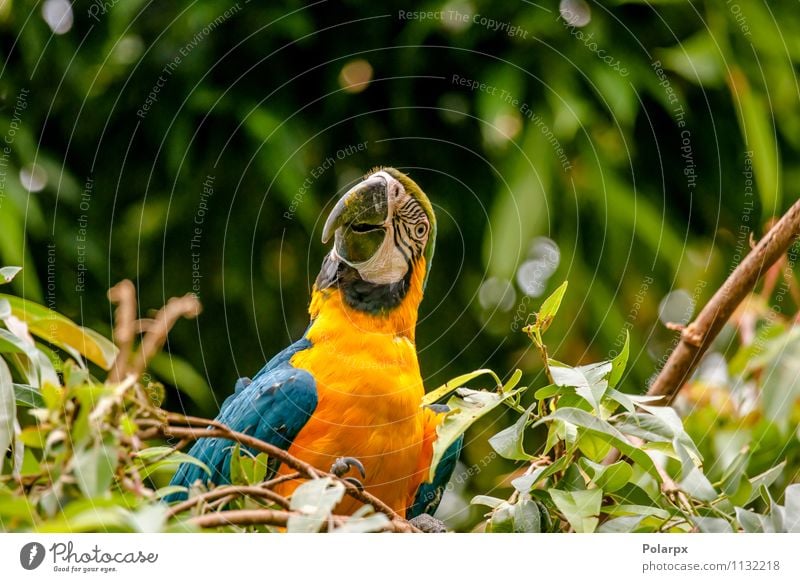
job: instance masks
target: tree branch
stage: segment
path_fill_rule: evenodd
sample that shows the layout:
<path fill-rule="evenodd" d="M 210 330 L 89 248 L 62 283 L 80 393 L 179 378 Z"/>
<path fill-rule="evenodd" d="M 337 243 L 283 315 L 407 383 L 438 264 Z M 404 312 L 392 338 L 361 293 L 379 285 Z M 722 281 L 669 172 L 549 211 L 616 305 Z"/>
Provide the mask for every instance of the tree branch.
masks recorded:
<path fill-rule="evenodd" d="M 268 525 L 280 527 L 286 527 L 291 516 L 296 515 L 295 512 L 265 509 L 253 509 L 249 510 L 233 510 L 211 513 L 194 517 L 188 520 L 193 525 L 204 528 L 224 527 L 234 525 L 242 526 L 257 525 Z M 385 531 L 400 533 L 407 533 L 411 530 L 406 527 L 408 523 L 404 522 L 400 523 L 393 521 L 387 524 Z M 327 531 L 330 523 L 336 526 L 342 526 L 349 518 L 345 516 L 332 515 L 329 522 L 323 524 L 321 531 Z"/>
<path fill-rule="evenodd" d="M 682 330 L 680 341 L 664 366 L 649 388 L 648 395 L 662 396 L 666 404 L 670 404 L 680 389 L 688 380 L 701 358 L 740 303 L 753 289 L 760 276 L 784 254 L 800 232 L 800 201 L 797 201 L 789 210 L 768 232 L 737 267 L 692 323 Z"/>
<path fill-rule="evenodd" d="M 330 473 L 322 471 L 281 449 L 254 437 L 232 430 L 225 425 L 216 421 L 184 416 L 173 413 L 167 413 L 167 419 L 188 424 L 204 424 L 207 428 L 200 428 L 196 426 L 178 427 L 156 420 L 141 419 L 137 423 L 151 427 L 138 434 L 142 440 L 148 440 L 159 436 L 166 437 L 173 436 L 183 439 L 195 440 L 210 437 L 223 438 L 234 441 L 264 453 L 310 478 L 328 477 L 341 483 L 345 488 L 345 493 L 358 501 L 372 506 L 374 510 L 385 514 L 393 522 L 395 530 L 416 532 L 420 531 L 407 522 L 385 502 L 350 482 Z"/>
<path fill-rule="evenodd" d="M 181 297 L 174 297 L 169 299 L 166 305 L 157 312 L 152 323 L 147 326 L 147 330 L 143 338 L 138 351 L 133 356 L 129 373 L 133 374 L 138 377 L 142 374 L 150 361 L 164 346 L 168 333 L 179 318 L 194 318 L 198 316 L 202 309 L 199 301 L 195 295 L 190 293 Z"/>
<path fill-rule="evenodd" d="M 136 292 L 133 284 L 130 280 L 124 279 L 108 290 L 108 297 L 111 302 L 117 305 L 115 312 L 115 322 L 113 332 L 113 338 L 119 350 L 108 377 L 108 381 L 113 383 L 121 381 L 125 376 L 136 333 Z"/>
<path fill-rule="evenodd" d="M 167 517 L 171 517 L 200 505 L 220 499 L 227 496 L 236 496 L 261 497 L 279 505 L 284 509 L 289 509 L 289 501 L 284 497 L 267 488 L 262 485 L 254 486 L 242 486 L 230 485 L 218 487 L 212 490 L 196 496 L 170 507 L 167 513 Z"/>

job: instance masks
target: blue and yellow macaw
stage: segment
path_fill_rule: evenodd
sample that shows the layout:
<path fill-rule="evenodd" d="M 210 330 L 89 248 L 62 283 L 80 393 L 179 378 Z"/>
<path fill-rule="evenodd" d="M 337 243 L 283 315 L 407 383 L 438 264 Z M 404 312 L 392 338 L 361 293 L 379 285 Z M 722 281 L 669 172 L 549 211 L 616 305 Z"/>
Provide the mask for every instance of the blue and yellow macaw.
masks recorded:
<path fill-rule="evenodd" d="M 252 380 L 240 379 L 233 394 L 224 401 L 217 419 L 231 428 L 277 446 L 320 469 L 331 471 L 340 476 L 357 469 L 365 488 L 408 519 L 434 512 L 460 452 L 461 440 L 450 446 L 432 479 L 428 480 L 436 429 L 447 407 L 421 405 L 424 390 L 416 352 L 415 326 L 435 246 L 436 220 L 431 203 L 415 181 L 392 167 L 375 170 L 338 200 L 322 230 L 323 244 L 334 238 L 333 248 L 325 258 L 313 289 L 310 307 L 310 324 L 302 338 L 275 356 Z M 223 439 L 207 438 L 198 440 L 189 452 L 212 470 L 211 478 L 196 465 L 182 464 L 171 484 L 187 486 L 199 479 L 219 484 L 228 483 L 232 442 Z M 346 497 L 336 511 L 351 514 L 361 504 Z M 300 484 L 296 479 L 280 485 L 277 492 L 287 496 Z M 278 474 L 290 473 L 289 467 L 278 467 Z"/>

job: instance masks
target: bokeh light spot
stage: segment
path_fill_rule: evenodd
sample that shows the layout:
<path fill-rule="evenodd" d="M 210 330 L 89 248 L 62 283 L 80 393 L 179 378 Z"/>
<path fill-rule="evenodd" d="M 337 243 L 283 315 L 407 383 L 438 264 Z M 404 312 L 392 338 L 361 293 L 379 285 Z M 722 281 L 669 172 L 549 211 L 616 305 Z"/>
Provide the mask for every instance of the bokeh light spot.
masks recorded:
<path fill-rule="evenodd" d="M 356 59 L 345 64 L 340 73 L 339 78 L 339 84 L 347 93 L 358 93 L 366 89 L 373 77 L 373 69 L 370 63 L 363 59 Z"/>

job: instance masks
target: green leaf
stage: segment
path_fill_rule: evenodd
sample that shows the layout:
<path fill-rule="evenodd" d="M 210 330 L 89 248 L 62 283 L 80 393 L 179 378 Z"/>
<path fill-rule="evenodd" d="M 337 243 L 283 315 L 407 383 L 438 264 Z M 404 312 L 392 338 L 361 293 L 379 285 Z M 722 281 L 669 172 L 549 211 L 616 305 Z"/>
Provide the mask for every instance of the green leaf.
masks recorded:
<path fill-rule="evenodd" d="M 800 327 L 794 326 L 788 329 L 781 323 L 776 321 L 771 325 L 763 325 L 758 328 L 754 339 L 750 344 L 741 346 L 729 361 L 729 371 L 732 376 L 747 376 L 767 365 L 784 351 L 788 345 L 800 339 Z"/>
<path fill-rule="evenodd" d="M 9 301 L 13 315 L 26 323 L 31 333 L 48 342 L 64 349 L 70 348 L 76 350 L 88 359 L 105 370 L 110 370 L 116 357 L 118 350 L 112 342 L 93 331 L 79 326 L 64 316 L 44 306 L 15 296 L 0 294 L 0 297 Z"/>
<path fill-rule="evenodd" d="M 764 219 L 780 213 L 782 199 L 780 178 L 781 174 L 779 149 L 771 119 L 772 112 L 764 98 L 754 92 L 744 72 L 738 66 L 733 66 L 728 77 L 728 83 L 737 113 L 743 139 L 752 157 L 752 165 L 761 200 Z"/>
<path fill-rule="evenodd" d="M 563 491 L 556 489 L 550 489 L 549 493 L 556 506 L 577 533 L 592 533 L 598 525 L 603 493 L 600 489 L 573 491 Z"/>
<path fill-rule="evenodd" d="M 550 367 L 554 382 L 557 386 L 581 388 L 593 386 L 602 382 L 612 369 L 612 362 L 604 362 L 583 366 L 571 367 L 551 359 L 548 363 Z"/>
<path fill-rule="evenodd" d="M 661 483 L 661 477 L 652 460 L 647 453 L 631 443 L 622 433 L 609 423 L 585 411 L 575 408 L 559 408 L 551 415 L 536 422 L 533 426 L 556 419 L 562 420 L 605 437 L 609 443 L 638 464 Z"/>
<path fill-rule="evenodd" d="M 736 455 L 733 460 L 725 470 L 720 480 L 720 487 L 725 494 L 729 496 L 734 496 L 739 489 L 743 479 L 745 478 L 745 472 L 751 456 L 749 450 L 745 448 Z M 737 435 L 740 434 L 738 430 L 733 434 Z M 745 438 L 750 438 L 748 433 Z"/>
<path fill-rule="evenodd" d="M 8 266 L 0 268 L 0 285 L 10 283 L 14 278 L 22 269 L 21 267 L 13 266 Z"/>
<path fill-rule="evenodd" d="M 784 508 L 776 503 L 772 497 L 767 486 L 761 485 L 759 492 L 765 503 L 769 506 L 770 510 L 769 512 L 770 524 L 772 531 L 778 533 L 785 533 L 784 520 Z"/>
<path fill-rule="evenodd" d="M 664 67 L 676 72 L 686 79 L 704 87 L 715 87 L 721 85 L 724 71 L 716 41 L 709 32 L 704 30 L 684 40 L 674 47 L 659 50 L 655 53 L 663 63 Z"/>
<path fill-rule="evenodd" d="M 98 497 L 107 493 L 113 480 L 117 465 L 118 459 L 116 447 L 97 442 L 92 446 L 76 452 L 73 458 L 73 472 L 79 487 L 87 498 Z"/>
<path fill-rule="evenodd" d="M 625 331 L 625 339 L 623 347 L 619 354 L 612 359 L 612 369 L 608 379 L 609 387 L 614 388 L 619 383 L 626 368 L 630 349 L 629 345 L 630 341 L 630 336 L 627 328 Z"/>
<path fill-rule="evenodd" d="M 17 406 L 20 406 L 30 408 L 44 408 L 45 406 L 44 400 L 39 389 L 33 386 L 15 383 L 13 386 Z"/>
<path fill-rule="evenodd" d="M 733 533 L 733 529 L 728 521 L 722 518 L 714 517 L 695 516 L 691 519 L 701 533 Z"/>
<path fill-rule="evenodd" d="M 633 469 L 626 461 L 618 461 L 610 465 L 605 465 L 593 462 L 581 457 L 578 462 L 587 473 L 594 484 L 605 492 L 610 493 L 619 490 L 628 483 L 633 475 Z"/>
<path fill-rule="evenodd" d="M 450 380 L 438 388 L 426 394 L 422 400 L 422 405 L 429 405 L 437 402 L 465 384 L 478 377 L 485 375 L 491 375 L 498 387 L 502 385 L 500 378 L 490 369 L 480 369 L 469 373 L 458 376 Z"/>
<path fill-rule="evenodd" d="M 532 457 L 524 451 L 523 444 L 525 429 L 530 421 L 529 417 L 531 412 L 538 405 L 537 401 L 526 410 L 514 424 L 496 434 L 489 439 L 489 444 L 498 454 L 507 459 L 514 460 L 527 460 Z"/>
<path fill-rule="evenodd" d="M 16 336 L 7 330 L 0 327 L 0 353 L 13 354 L 23 354 L 27 352 L 21 345 L 21 340 Z M 0 299 L 0 309 L 3 307 Z"/>
<path fill-rule="evenodd" d="M 758 497 L 761 491 L 762 487 L 767 488 L 773 484 L 782 473 L 787 464 L 785 460 L 784 461 L 762 473 L 749 479 L 750 487 L 750 492 L 748 498 L 741 504 L 747 506 Z"/>
<path fill-rule="evenodd" d="M 538 400 L 544 400 L 565 393 L 565 391 L 563 387 L 556 386 L 555 384 L 552 384 L 539 389 L 534 393 L 534 398 Z"/>
<path fill-rule="evenodd" d="M 5 361 L 0 357 L 0 472 L 2 472 L 3 462 L 5 454 L 11 443 L 14 436 L 14 429 L 16 417 L 16 400 L 13 382 L 10 371 Z"/>
<path fill-rule="evenodd" d="M 233 444 L 230 456 L 230 466 L 229 477 L 231 484 L 238 485 L 245 485 L 249 483 L 243 474 L 241 464 L 242 456 L 240 446 L 238 442 Z"/>
<path fill-rule="evenodd" d="M 36 528 L 37 532 L 44 533 L 62 533 L 66 531 L 78 533 L 83 532 L 131 532 L 129 518 L 130 512 L 121 506 L 122 500 L 112 496 L 107 498 L 98 497 L 81 499 L 70 503 L 58 517 L 43 523 Z"/>
<path fill-rule="evenodd" d="M 536 501 L 531 500 L 529 496 L 525 495 L 520 497 L 519 501 L 514 505 L 513 520 L 513 532 L 518 533 L 541 533 L 541 509 Z"/>
<path fill-rule="evenodd" d="M 502 501 L 500 505 L 492 511 L 488 525 L 488 531 L 492 533 L 509 533 L 513 532 L 514 522 L 514 506 L 506 501 Z"/>
<path fill-rule="evenodd" d="M 388 518 L 385 514 L 374 512 L 371 506 L 365 505 L 356 510 L 341 526 L 334 529 L 334 533 L 363 533 L 378 532 L 383 530 L 390 523 Z"/>
<path fill-rule="evenodd" d="M 627 504 L 613 504 L 602 507 L 602 512 L 609 515 L 616 516 L 629 516 L 634 515 L 647 517 L 652 516 L 662 520 L 666 520 L 670 518 L 671 514 L 667 511 L 661 508 L 647 505 Z"/>
<path fill-rule="evenodd" d="M 764 379 L 761 389 L 761 399 L 764 416 L 784 431 L 788 429 L 793 403 L 800 398 L 800 341 L 793 341 L 772 360 L 765 368 L 762 375 Z"/>
<path fill-rule="evenodd" d="M 134 512 L 128 513 L 128 521 L 130 529 L 136 533 L 159 533 L 163 532 L 167 522 L 167 513 L 168 508 L 162 504 L 152 504 L 143 506 Z"/>
<path fill-rule="evenodd" d="M 343 484 L 326 477 L 308 481 L 300 485 L 291 496 L 290 509 L 298 514 L 290 516 L 287 526 L 287 531 L 291 533 L 316 533 L 326 521 L 336 505 L 340 502 L 344 495 L 345 489 Z"/>
<path fill-rule="evenodd" d="M 519 375 L 515 373 L 499 394 L 495 392 L 477 391 L 464 388 L 459 389 L 459 395 L 453 396 L 447 403 L 450 410 L 436 429 L 437 435 L 433 445 L 433 454 L 429 471 L 428 482 L 433 479 L 436 469 L 444 454 L 451 444 L 457 440 L 472 424 L 508 399 L 525 390 L 528 387 L 512 388 L 519 380 Z"/>
<path fill-rule="evenodd" d="M 24 353 L 28 363 L 25 370 L 25 374 L 29 383 L 36 384 L 41 387 L 48 383 L 54 386 L 59 386 L 60 384 L 57 374 L 51 362 L 46 355 L 35 346 L 29 336 L 25 337 L 21 337 L 4 328 L 0 328 L 0 350 L 5 345 L 13 345 L 15 352 L 19 352 Z M 16 332 L 23 335 L 20 331 Z"/>
<path fill-rule="evenodd" d="M 587 431 L 578 431 L 576 443 L 581 452 L 591 461 L 600 462 L 612 451 L 612 447 L 607 438 L 601 437 Z"/>
<path fill-rule="evenodd" d="M 0 490 L 0 524 L 3 528 L 3 532 L 7 531 L 8 522 L 12 521 L 18 521 L 26 524 L 30 523 L 33 518 L 37 513 L 36 509 L 31 501 L 25 497 L 21 496 L 13 495 L 9 491 Z"/>
<path fill-rule="evenodd" d="M 170 485 L 160 488 L 155 491 L 155 497 L 158 499 L 162 499 L 166 497 L 176 493 L 180 493 L 187 494 L 189 490 L 186 486 Z"/>
<path fill-rule="evenodd" d="M 765 533 L 771 530 L 771 525 L 766 517 L 740 507 L 735 507 L 736 518 L 743 531 L 746 533 Z"/>
<path fill-rule="evenodd" d="M 598 533 L 630 533 L 635 531 L 646 517 L 642 515 L 637 516 L 623 516 L 610 519 L 601 524 L 597 530 Z"/>
<path fill-rule="evenodd" d="M 784 528 L 787 533 L 800 533 L 800 484 L 792 484 L 787 487 L 785 491 L 784 516 Z"/>
<path fill-rule="evenodd" d="M 536 322 L 534 325 L 538 327 L 542 334 L 548 329 L 559 309 L 568 286 L 568 281 L 564 281 L 553 293 L 544 300 L 537 314 Z"/>
<path fill-rule="evenodd" d="M 501 505 L 506 500 L 485 495 L 476 495 L 471 499 L 470 504 L 473 505 L 484 505 L 494 509 Z"/>
<path fill-rule="evenodd" d="M 248 484 L 256 484 L 262 482 L 266 477 L 268 469 L 268 454 L 262 453 L 254 457 L 249 451 L 246 451 L 240 458 L 241 473 Z"/>
<path fill-rule="evenodd" d="M 548 466 L 544 465 L 535 468 L 530 474 L 527 474 L 512 480 L 511 483 L 514 488 L 521 493 L 529 493 L 532 487 L 542 479 Z"/>
<path fill-rule="evenodd" d="M 691 467 L 688 473 L 680 483 L 681 489 L 693 497 L 700 500 L 708 502 L 714 501 L 719 495 L 719 494 L 704 474 L 696 467 Z"/>
<path fill-rule="evenodd" d="M 667 406 L 652 406 L 640 401 L 638 406 L 653 416 L 662 426 L 663 433 L 671 436 L 675 450 L 680 454 L 681 451 L 685 452 L 696 466 L 700 466 L 702 462 L 702 457 L 695 443 L 685 430 L 683 423 L 674 408 Z"/>
<path fill-rule="evenodd" d="M 570 367 L 550 360 L 548 364 L 553 381 L 556 385 L 564 387 L 574 387 L 577 394 L 586 400 L 598 413 L 601 409 L 601 401 L 609 385 L 606 378 L 612 369 L 612 362 L 604 362 L 576 367 Z"/>
<path fill-rule="evenodd" d="M 142 450 L 136 453 L 136 457 L 143 463 L 143 467 L 140 471 L 140 475 L 144 478 L 148 477 L 157 471 L 168 469 L 176 470 L 182 463 L 188 463 L 196 466 L 202 469 L 207 475 L 211 476 L 211 471 L 206 464 L 194 457 L 176 450 L 171 447 L 163 446 L 157 446 Z"/>

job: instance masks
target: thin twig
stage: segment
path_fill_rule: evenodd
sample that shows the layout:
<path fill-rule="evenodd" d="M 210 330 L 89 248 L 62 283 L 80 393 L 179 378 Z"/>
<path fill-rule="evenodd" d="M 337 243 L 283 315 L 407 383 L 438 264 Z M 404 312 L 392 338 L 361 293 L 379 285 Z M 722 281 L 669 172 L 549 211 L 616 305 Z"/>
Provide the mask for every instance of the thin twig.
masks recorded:
<path fill-rule="evenodd" d="M 139 435 L 144 441 L 159 435 L 167 437 L 174 436 L 182 439 L 187 438 L 193 440 L 197 440 L 201 438 L 223 438 L 231 440 L 265 453 L 279 460 L 294 469 L 312 478 L 318 478 L 320 474 L 313 466 L 290 455 L 281 449 L 251 436 L 228 429 L 216 428 L 208 428 L 204 429 L 188 427 L 177 427 L 159 422 L 148 431 L 143 432 Z M 143 420 L 138 420 L 139 424 L 144 424 Z"/>
<path fill-rule="evenodd" d="M 130 280 L 124 279 L 108 290 L 108 297 L 111 302 L 117 305 L 115 312 L 115 322 L 113 332 L 113 337 L 119 351 L 108 377 L 108 382 L 115 383 L 121 381 L 126 375 L 130 356 L 132 349 L 136 332 L 135 322 L 136 318 L 136 292 L 133 284 Z"/>
<path fill-rule="evenodd" d="M 191 425 L 204 427 L 211 426 L 235 436 L 232 440 L 236 440 L 242 444 L 251 446 L 277 459 L 296 470 L 313 478 L 325 476 L 341 482 L 345 486 L 347 494 L 363 503 L 372 505 L 375 510 L 383 513 L 392 519 L 403 519 L 394 510 L 378 498 L 360 489 L 349 481 L 344 480 L 333 474 L 321 471 L 313 466 L 298 459 L 282 449 L 250 436 L 232 430 L 222 423 L 215 420 L 211 420 L 174 413 L 167 413 L 167 421 L 184 422 Z M 245 438 L 240 440 L 240 436 Z"/>
<path fill-rule="evenodd" d="M 196 440 L 200 438 L 226 438 L 265 453 L 310 478 L 328 477 L 341 483 L 345 488 L 345 493 L 360 502 L 371 505 L 375 511 L 383 513 L 392 520 L 407 523 L 402 517 L 383 501 L 366 491 L 360 489 L 352 483 L 330 473 L 324 472 L 281 449 L 249 435 L 232 430 L 219 422 L 189 417 L 189 421 L 196 422 L 201 421 L 214 428 L 178 427 L 155 420 L 142 419 L 138 421 L 140 425 L 150 425 L 150 428 L 140 433 L 140 439 L 146 440 L 161 436 L 167 437 L 172 436 L 184 439 Z M 168 418 L 176 419 L 185 417 L 168 412 Z M 418 530 L 409 524 L 410 532 Z"/>
<path fill-rule="evenodd" d="M 785 253 L 800 232 L 800 201 L 797 201 L 789 210 L 767 233 L 737 267 L 703 309 L 695 320 L 681 332 L 681 338 L 665 365 L 648 389 L 648 395 L 662 396 L 665 404 L 670 404 L 681 388 L 688 380 L 701 358 L 740 303 L 753 289 L 760 276 Z"/>
<path fill-rule="evenodd" d="M 278 476 L 270 480 L 262 482 L 260 485 L 263 487 L 274 487 L 282 483 L 294 480 L 301 477 L 301 473 L 297 472 L 290 473 Z"/>
<path fill-rule="evenodd" d="M 199 301 L 195 295 L 190 293 L 183 296 L 170 298 L 165 306 L 159 310 L 143 338 L 139 349 L 134 356 L 130 368 L 130 372 L 138 377 L 142 374 L 150 360 L 163 348 L 169 331 L 181 317 L 194 318 L 198 316 L 202 309 Z"/>
<path fill-rule="evenodd" d="M 178 514 L 203 504 L 207 503 L 229 496 L 237 496 L 262 497 L 271 501 L 279 505 L 285 509 L 289 509 L 290 503 L 285 497 L 268 489 L 262 485 L 254 486 L 241 486 L 231 485 L 218 487 L 212 490 L 196 496 L 170 507 L 167 513 L 167 517 L 173 517 Z"/>

